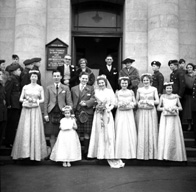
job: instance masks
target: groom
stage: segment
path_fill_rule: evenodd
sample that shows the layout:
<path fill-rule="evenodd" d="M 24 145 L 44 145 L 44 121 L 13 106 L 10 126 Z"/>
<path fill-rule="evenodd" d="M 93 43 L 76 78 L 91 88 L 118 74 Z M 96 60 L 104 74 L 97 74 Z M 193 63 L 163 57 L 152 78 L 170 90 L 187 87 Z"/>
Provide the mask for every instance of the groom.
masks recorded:
<path fill-rule="evenodd" d="M 88 149 L 90 136 L 92 127 L 93 115 L 94 112 L 93 107 L 95 103 L 94 90 L 93 86 L 87 85 L 87 84 L 89 77 L 88 73 L 84 72 L 81 72 L 79 76 L 79 78 L 80 84 L 76 86 L 72 87 L 71 91 L 72 95 L 73 105 L 73 109 L 76 116 L 78 127 L 78 133 L 81 139 L 82 135 L 84 139 L 84 155 L 86 159 L 87 157 Z"/>

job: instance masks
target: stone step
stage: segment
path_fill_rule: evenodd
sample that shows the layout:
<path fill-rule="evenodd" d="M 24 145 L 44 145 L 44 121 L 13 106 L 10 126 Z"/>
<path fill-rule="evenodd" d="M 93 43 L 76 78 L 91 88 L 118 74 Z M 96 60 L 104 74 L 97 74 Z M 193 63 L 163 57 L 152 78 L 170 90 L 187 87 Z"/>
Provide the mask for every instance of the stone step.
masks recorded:
<path fill-rule="evenodd" d="M 183 131 L 184 138 L 193 138 L 194 140 L 194 132 L 192 131 Z"/>
<path fill-rule="evenodd" d="M 187 147 L 191 147 L 195 145 L 195 140 L 192 138 L 185 138 L 184 140 L 186 148 Z"/>
<path fill-rule="evenodd" d="M 196 157 L 196 148 L 186 147 L 187 158 L 188 157 Z"/>
<path fill-rule="evenodd" d="M 127 159 L 122 160 L 125 164 L 127 166 L 196 166 L 196 158 L 189 158 L 188 157 L 187 162 L 165 161 L 167 160 L 143 160 L 131 159 L 127 160 Z M 0 161 L 3 162 L 5 163 L 3 164 L 9 164 L 28 165 L 60 165 L 63 163 L 59 162 L 55 162 L 50 160 L 45 160 L 38 162 L 27 160 L 12 160 L 10 156 L 0 156 Z M 71 163 L 74 165 L 108 165 L 108 164 L 107 160 L 102 160 L 93 159 L 89 160 L 83 160 Z"/>

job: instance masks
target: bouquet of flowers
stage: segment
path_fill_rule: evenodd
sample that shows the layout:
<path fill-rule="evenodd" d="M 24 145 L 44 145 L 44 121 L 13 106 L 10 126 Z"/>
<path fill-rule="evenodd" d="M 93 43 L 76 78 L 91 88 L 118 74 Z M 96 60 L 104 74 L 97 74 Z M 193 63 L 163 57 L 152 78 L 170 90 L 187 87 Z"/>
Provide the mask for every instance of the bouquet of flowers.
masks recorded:
<path fill-rule="evenodd" d="M 140 100 L 138 103 L 138 108 L 145 109 L 153 109 L 154 107 L 154 102 L 155 101 L 151 100 L 143 99 L 145 100 Z"/>
<path fill-rule="evenodd" d="M 101 114 L 105 114 L 104 113 L 106 109 L 106 102 L 97 102 L 97 104 L 95 108 L 96 108 L 96 112 Z"/>
<path fill-rule="evenodd" d="M 177 108 L 175 107 L 170 107 L 168 108 L 164 108 L 163 113 L 165 116 L 174 116 L 178 115 L 179 112 Z"/>
<path fill-rule="evenodd" d="M 40 106 L 39 105 L 38 100 L 32 97 L 28 96 L 26 96 L 24 100 L 23 99 L 23 103 L 22 106 L 28 108 L 32 108 Z"/>
<path fill-rule="evenodd" d="M 119 110 L 123 111 L 128 110 L 130 110 L 134 108 L 134 104 L 135 103 L 131 102 L 126 101 L 128 102 L 122 101 L 118 103 L 118 106 Z"/>

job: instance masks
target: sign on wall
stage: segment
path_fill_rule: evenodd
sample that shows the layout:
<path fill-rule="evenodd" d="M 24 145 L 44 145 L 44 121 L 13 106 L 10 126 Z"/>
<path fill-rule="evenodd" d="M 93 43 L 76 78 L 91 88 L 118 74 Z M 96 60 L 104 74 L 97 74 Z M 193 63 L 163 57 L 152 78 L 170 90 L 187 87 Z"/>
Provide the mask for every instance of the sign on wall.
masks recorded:
<path fill-rule="evenodd" d="M 67 51 L 68 45 L 59 39 L 57 37 L 56 39 L 52 41 L 46 45 L 46 51 L 47 55 L 46 62 L 46 69 L 49 70 L 53 70 L 57 68 L 57 66 L 63 65 L 64 63 L 64 57 L 67 53 Z"/>

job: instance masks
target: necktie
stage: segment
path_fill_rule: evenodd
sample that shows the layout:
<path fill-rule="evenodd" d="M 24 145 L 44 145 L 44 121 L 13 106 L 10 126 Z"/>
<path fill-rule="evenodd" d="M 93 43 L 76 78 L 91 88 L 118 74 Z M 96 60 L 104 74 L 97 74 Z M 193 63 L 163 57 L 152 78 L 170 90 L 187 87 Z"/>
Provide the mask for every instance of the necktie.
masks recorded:
<path fill-rule="evenodd" d="M 56 86 L 56 103 L 58 103 L 58 88 L 59 88 L 57 83 Z"/>

